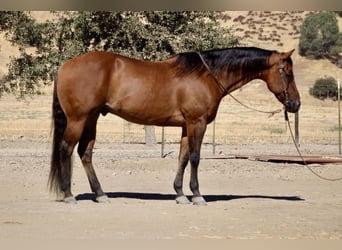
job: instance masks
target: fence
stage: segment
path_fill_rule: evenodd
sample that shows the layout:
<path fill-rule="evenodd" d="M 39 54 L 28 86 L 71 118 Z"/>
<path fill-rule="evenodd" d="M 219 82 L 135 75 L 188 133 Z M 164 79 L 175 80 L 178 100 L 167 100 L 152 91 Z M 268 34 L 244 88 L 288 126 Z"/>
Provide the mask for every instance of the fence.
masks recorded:
<path fill-rule="evenodd" d="M 265 114 L 253 112 L 243 107 L 227 96 L 220 105 L 215 122 L 208 125 L 204 139 L 204 143 L 210 144 L 214 141 L 218 144 L 259 144 L 264 143 L 273 144 L 292 143 L 282 112 L 270 117 Z M 3 97 L 0 101 L 0 139 L 10 139 L 27 138 L 31 140 L 51 140 L 50 131 L 51 119 L 51 96 L 45 95 L 34 98 L 27 103 L 18 101 L 11 97 Z M 309 143 L 318 144 L 338 144 L 339 140 L 338 113 L 338 102 L 330 100 L 321 101 L 313 98 L 308 94 L 302 94 L 302 106 L 299 114 L 299 138 L 301 144 Z M 117 143 L 145 143 L 145 137 L 144 126 L 130 123 L 114 115 L 108 115 L 99 119 L 98 126 L 98 141 Z M 282 106 L 270 93 L 255 97 L 255 93 L 259 93 L 259 90 L 254 92 L 234 93 L 241 101 L 250 106 L 263 110 L 274 110 Z M 165 127 L 165 143 L 179 143 L 181 135 L 181 128 Z M 162 136 L 162 127 L 155 127 L 156 141 L 161 144 Z M 294 115 L 290 114 L 290 119 L 293 126 L 294 123 Z"/>

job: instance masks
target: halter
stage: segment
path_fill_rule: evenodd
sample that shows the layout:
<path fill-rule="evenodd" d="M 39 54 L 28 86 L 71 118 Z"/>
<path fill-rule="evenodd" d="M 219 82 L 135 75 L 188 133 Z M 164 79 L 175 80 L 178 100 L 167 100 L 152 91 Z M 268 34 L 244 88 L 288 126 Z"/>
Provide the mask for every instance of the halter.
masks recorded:
<path fill-rule="evenodd" d="M 281 63 L 279 66 L 279 71 L 282 81 L 284 89 L 283 91 L 284 93 L 285 99 L 285 103 L 288 103 L 289 99 L 288 96 L 288 92 L 289 84 L 287 80 L 286 73 L 284 71 L 285 65 Z"/>

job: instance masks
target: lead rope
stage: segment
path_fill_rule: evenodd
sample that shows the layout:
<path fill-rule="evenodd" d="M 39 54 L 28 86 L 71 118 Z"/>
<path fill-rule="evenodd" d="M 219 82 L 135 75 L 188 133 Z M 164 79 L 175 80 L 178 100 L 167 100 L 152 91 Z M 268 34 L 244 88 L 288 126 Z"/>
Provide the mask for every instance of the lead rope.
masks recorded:
<path fill-rule="evenodd" d="M 299 149 L 299 148 L 295 140 L 295 139 L 288 116 L 286 109 L 284 109 L 284 116 L 286 124 L 289 129 L 292 140 L 295 147 L 299 156 L 301 159 L 305 167 L 313 174 L 319 178 L 323 180 L 330 181 L 338 181 L 342 180 L 342 177 L 338 178 L 330 178 L 324 177 L 313 170 L 308 164 L 305 160 Z M 282 63 L 279 67 L 279 71 L 283 84 L 284 88 L 285 102 L 288 102 L 288 94 L 287 90 L 288 86 L 286 77 L 284 71 L 284 66 Z"/>
<path fill-rule="evenodd" d="M 288 114 L 286 110 L 284 110 L 284 112 L 285 120 L 288 126 L 291 136 L 293 142 L 297 151 L 297 152 L 301 159 L 305 167 L 313 174 L 319 178 L 326 181 L 341 181 L 342 179 L 342 177 L 338 178 L 328 178 L 321 175 L 314 171 L 308 164 L 305 160 L 301 153 L 297 144 L 295 140 L 295 138 L 289 121 Z"/>
<path fill-rule="evenodd" d="M 281 112 L 282 110 L 283 109 L 279 109 L 272 111 L 265 111 L 257 109 L 256 109 L 245 104 L 240 101 L 232 95 L 229 92 L 228 94 L 229 96 L 238 103 L 244 107 L 250 110 L 255 111 L 261 113 L 265 113 L 270 115 L 267 117 L 271 117 L 276 114 Z"/>

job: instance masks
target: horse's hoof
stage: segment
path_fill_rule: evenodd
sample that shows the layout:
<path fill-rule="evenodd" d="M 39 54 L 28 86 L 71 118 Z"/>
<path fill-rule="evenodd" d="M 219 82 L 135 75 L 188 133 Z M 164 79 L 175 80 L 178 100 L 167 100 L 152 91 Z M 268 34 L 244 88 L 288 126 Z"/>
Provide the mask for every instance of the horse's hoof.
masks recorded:
<path fill-rule="evenodd" d="M 179 195 L 176 199 L 176 203 L 179 204 L 189 204 L 191 203 L 188 198 L 184 195 L 180 196 Z"/>
<path fill-rule="evenodd" d="M 203 206 L 207 205 L 206 201 L 205 200 L 202 196 L 196 196 L 192 198 L 193 205 Z"/>
<path fill-rule="evenodd" d="M 76 201 L 75 197 L 71 196 L 67 197 L 65 197 L 63 201 L 68 204 L 77 204 L 77 199 Z"/>
<path fill-rule="evenodd" d="M 110 203 L 110 201 L 107 195 L 100 195 L 102 196 L 98 196 L 96 199 L 96 202 L 105 204 Z"/>

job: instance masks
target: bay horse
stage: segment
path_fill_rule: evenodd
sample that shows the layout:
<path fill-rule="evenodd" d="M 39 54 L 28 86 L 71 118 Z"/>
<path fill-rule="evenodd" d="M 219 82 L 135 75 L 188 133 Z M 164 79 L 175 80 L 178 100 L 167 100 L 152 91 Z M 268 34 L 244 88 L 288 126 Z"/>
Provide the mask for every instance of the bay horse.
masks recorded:
<path fill-rule="evenodd" d="M 49 179 L 50 191 L 54 191 L 63 196 L 66 203 L 77 203 L 71 191 L 72 164 L 71 159 L 75 145 L 78 143 L 77 151 L 84 167 L 90 184 L 91 190 L 95 193 L 97 202 L 108 202 L 108 196 L 103 192 L 92 163 L 92 156 L 96 135 L 96 125 L 100 114 L 105 115 L 111 113 L 119 116 L 131 122 L 145 125 L 168 126 L 177 126 L 182 128 L 178 161 L 178 168 L 173 186 L 176 192 L 176 202 L 183 204 L 191 203 L 183 192 L 183 179 L 184 171 L 189 161 L 191 166 L 190 181 L 190 188 L 193 194 L 192 202 L 196 205 L 205 205 L 207 201 L 200 195 L 198 177 L 198 170 L 202 140 L 208 124 L 214 120 L 221 100 L 228 94 L 254 79 L 260 79 L 266 82 L 268 88 L 285 107 L 286 112 L 298 112 L 300 105 L 300 97 L 295 82 L 293 72 L 293 63 L 291 57 L 293 50 L 285 53 L 252 47 L 232 47 L 234 48 L 217 49 L 199 52 L 190 52 L 177 54 L 165 60 L 157 62 L 144 61 L 133 59 L 109 52 L 97 51 L 81 55 L 67 61 L 59 68 L 54 85 L 52 116 L 54 128 L 53 133 L 53 146 Z"/>

